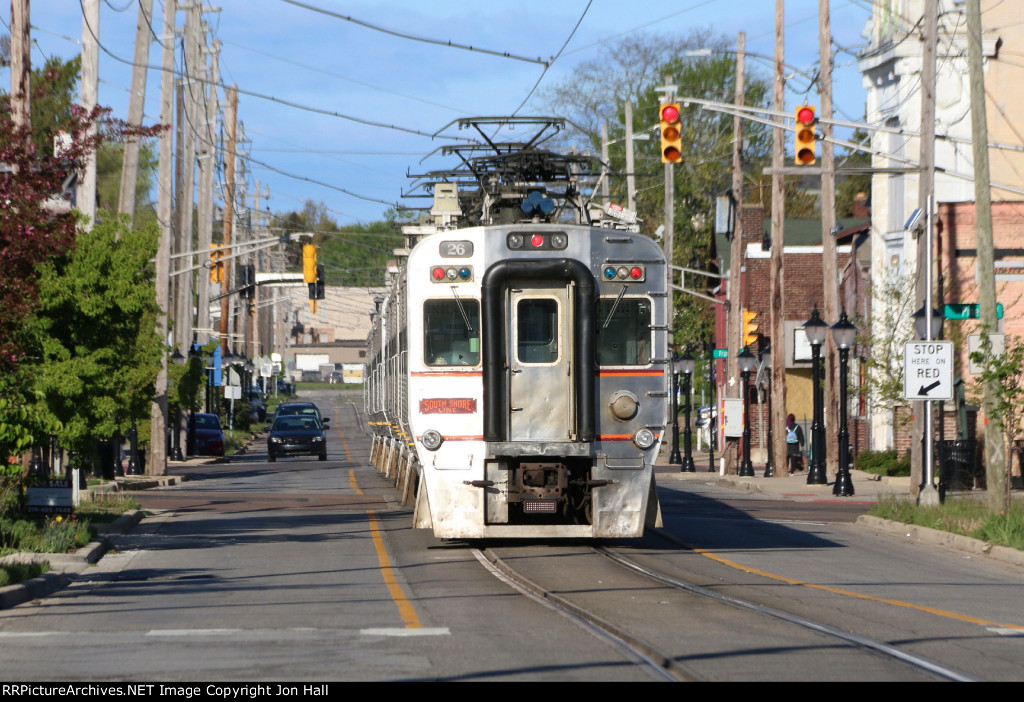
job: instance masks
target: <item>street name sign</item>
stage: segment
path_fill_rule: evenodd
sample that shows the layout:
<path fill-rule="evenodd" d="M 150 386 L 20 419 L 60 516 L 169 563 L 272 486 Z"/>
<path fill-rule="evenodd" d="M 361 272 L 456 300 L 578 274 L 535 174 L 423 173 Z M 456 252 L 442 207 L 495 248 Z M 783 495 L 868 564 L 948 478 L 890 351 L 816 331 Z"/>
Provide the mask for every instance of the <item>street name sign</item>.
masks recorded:
<path fill-rule="evenodd" d="M 912 341 L 905 344 L 904 362 L 904 400 L 953 400 L 953 341 Z"/>

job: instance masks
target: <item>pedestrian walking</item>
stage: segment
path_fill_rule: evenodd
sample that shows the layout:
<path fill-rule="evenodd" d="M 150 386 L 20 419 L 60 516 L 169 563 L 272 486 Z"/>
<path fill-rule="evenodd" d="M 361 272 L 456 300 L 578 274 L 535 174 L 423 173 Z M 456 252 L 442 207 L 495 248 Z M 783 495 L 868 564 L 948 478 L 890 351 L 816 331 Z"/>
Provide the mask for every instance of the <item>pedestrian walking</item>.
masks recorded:
<path fill-rule="evenodd" d="M 794 475 L 795 472 L 804 471 L 803 449 L 805 442 L 804 432 L 801 426 L 796 422 L 794 414 L 788 414 L 786 422 L 786 431 L 787 457 L 789 465 L 789 475 Z"/>

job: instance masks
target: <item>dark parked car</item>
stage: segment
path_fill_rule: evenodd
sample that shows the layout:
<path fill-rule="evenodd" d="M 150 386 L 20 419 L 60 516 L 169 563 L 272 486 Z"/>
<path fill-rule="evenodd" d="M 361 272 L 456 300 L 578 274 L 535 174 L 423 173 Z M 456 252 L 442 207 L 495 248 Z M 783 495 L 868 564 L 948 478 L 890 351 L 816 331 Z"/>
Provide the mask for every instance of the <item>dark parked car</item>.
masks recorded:
<path fill-rule="evenodd" d="M 193 421 L 194 433 L 194 448 L 196 455 L 208 455 L 223 456 L 225 452 L 225 438 L 217 414 L 211 414 L 199 413 L 194 415 Z"/>
<path fill-rule="evenodd" d="M 272 424 L 268 437 L 268 460 L 273 463 L 279 456 L 302 455 L 317 455 L 320 461 L 327 461 L 327 452 L 326 437 L 323 426 L 314 415 L 291 414 L 277 417 Z"/>

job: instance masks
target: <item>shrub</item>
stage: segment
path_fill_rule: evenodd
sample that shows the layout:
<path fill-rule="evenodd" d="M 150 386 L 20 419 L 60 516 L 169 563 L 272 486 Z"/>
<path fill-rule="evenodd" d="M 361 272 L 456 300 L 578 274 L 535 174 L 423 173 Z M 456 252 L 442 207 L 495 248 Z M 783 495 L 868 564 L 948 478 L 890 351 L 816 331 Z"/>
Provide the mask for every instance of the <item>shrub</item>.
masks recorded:
<path fill-rule="evenodd" d="M 895 450 L 887 451 L 864 451 L 856 455 L 854 462 L 856 468 L 874 474 L 888 476 L 910 476 L 910 458 L 908 454 L 900 458 Z"/>

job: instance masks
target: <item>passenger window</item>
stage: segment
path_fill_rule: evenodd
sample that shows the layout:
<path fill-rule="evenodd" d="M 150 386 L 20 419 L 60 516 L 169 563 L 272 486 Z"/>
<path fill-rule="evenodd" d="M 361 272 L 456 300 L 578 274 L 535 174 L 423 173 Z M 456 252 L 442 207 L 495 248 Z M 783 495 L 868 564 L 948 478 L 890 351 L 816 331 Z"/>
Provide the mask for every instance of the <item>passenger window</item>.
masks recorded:
<path fill-rule="evenodd" d="M 424 364 L 430 366 L 477 366 L 480 360 L 479 345 L 479 301 L 470 299 L 429 300 L 424 303 Z"/>
<path fill-rule="evenodd" d="M 648 299 L 620 299 L 617 304 L 615 298 L 602 298 L 597 303 L 597 360 L 599 365 L 609 366 L 624 365 L 649 365 L 651 357 L 651 305 Z"/>
<path fill-rule="evenodd" d="M 520 362 L 542 364 L 558 362 L 558 302 L 553 299 L 539 299 L 529 298 L 519 300 L 516 311 L 517 321 L 517 343 L 516 347 L 517 357 Z"/>

